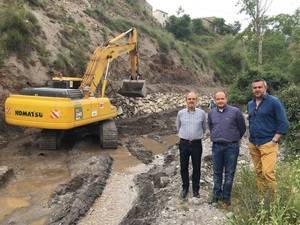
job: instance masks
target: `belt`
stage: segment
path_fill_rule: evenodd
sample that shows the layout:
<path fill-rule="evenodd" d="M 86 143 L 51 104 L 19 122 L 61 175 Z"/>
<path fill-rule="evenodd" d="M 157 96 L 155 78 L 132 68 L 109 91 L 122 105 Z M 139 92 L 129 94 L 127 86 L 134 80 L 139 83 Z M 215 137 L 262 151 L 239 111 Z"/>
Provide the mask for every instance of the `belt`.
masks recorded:
<path fill-rule="evenodd" d="M 180 141 L 185 142 L 190 144 L 195 143 L 201 143 L 202 140 L 200 139 L 189 140 L 181 138 L 180 137 Z"/>
<path fill-rule="evenodd" d="M 233 141 L 235 142 L 215 142 L 213 143 L 226 145 L 228 144 L 231 144 L 238 143 L 238 141 Z"/>

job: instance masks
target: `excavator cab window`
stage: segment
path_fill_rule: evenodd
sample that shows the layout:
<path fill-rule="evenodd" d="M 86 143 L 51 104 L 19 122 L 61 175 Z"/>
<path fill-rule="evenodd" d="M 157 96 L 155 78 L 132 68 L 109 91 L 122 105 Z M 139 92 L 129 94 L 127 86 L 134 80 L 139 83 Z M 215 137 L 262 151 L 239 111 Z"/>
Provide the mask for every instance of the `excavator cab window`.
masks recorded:
<path fill-rule="evenodd" d="M 78 89 L 81 83 L 81 81 L 67 80 L 51 80 L 47 82 L 47 86 L 50 87 L 55 88 L 72 89 Z"/>

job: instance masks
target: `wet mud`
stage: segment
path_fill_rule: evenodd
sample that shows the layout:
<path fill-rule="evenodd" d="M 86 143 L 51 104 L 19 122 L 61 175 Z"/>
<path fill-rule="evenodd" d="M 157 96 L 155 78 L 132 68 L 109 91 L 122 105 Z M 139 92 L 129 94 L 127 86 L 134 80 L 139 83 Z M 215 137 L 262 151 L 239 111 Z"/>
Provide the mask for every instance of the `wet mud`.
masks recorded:
<path fill-rule="evenodd" d="M 125 121 L 120 120 L 117 122 L 121 138 L 118 150 L 101 150 L 98 139 L 94 137 L 87 137 L 80 141 L 69 136 L 64 140 L 64 144 L 59 151 L 42 151 L 37 148 L 37 141 L 40 133 L 35 132 L 22 139 L 22 138 L 9 142 L 7 146 L 0 151 L 0 165 L 5 165 L 13 169 L 13 175 L 0 190 L 0 204 L 5 206 L 0 209 L 0 224 L 18 225 L 67 224 L 77 224 L 80 218 L 84 216 L 97 198 L 101 196 L 110 176 L 121 176 L 124 172 L 128 173 L 130 167 L 147 164 L 155 167 L 157 155 L 165 152 L 169 147 L 177 142 L 174 120 L 178 111 L 169 111 L 145 116 Z M 168 182 L 167 176 L 159 170 L 150 174 L 145 173 L 132 178 L 131 190 L 135 188 L 137 193 L 132 201 L 139 202 L 128 205 L 128 212 L 124 211 L 124 215 L 128 224 L 138 221 L 139 216 L 132 216 L 137 214 L 142 216 L 140 207 L 145 207 L 144 211 L 149 213 L 149 204 L 142 204 L 144 199 L 153 201 L 153 207 L 163 198 L 153 195 L 154 188 L 166 186 Z M 169 163 L 174 160 L 174 156 L 168 155 L 164 161 Z M 148 216 L 145 221 L 152 221 L 152 216 Z M 139 174 L 142 170 L 137 170 L 133 174 Z M 131 217 L 133 221 L 129 222 Z"/>

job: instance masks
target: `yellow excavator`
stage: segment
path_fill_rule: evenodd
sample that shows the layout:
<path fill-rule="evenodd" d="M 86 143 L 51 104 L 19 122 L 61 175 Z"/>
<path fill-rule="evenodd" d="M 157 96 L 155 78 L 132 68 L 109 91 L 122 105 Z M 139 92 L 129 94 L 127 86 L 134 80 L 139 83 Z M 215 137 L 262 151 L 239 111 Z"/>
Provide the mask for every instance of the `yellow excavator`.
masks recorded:
<path fill-rule="evenodd" d="M 8 124 L 25 127 L 41 128 L 42 129 L 39 145 L 41 149 L 55 149 L 59 148 L 60 142 L 65 131 L 83 128 L 91 131 L 99 136 L 102 148 L 117 148 L 118 142 L 118 135 L 116 126 L 113 120 L 117 115 L 117 111 L 116 107 L 112 105 L 108 97 L 104 96 L 107 87 L 109 66 L 111 61 L 126 53 L 129 53 L 129 61 L 131 69 L 131 74 L 129 80 L 123 80 L 119 94 L 130 97 L 144 97 L 146 94 L 146 89 L 145 80 L 139 79 L 138 66 L 137 37 L 137 32 L 135 27 L 115 37 L 109 41 L 102 47 L 97 47 L 90 59 L 85 72 L 82 78 L 73 77 L 69 77 L 61 75 L 53 78 L 46 87 L 25 88 L 21 90 L 20 94 L 13 94 L 8 97 L 5 102 L 5 119 Z"/>

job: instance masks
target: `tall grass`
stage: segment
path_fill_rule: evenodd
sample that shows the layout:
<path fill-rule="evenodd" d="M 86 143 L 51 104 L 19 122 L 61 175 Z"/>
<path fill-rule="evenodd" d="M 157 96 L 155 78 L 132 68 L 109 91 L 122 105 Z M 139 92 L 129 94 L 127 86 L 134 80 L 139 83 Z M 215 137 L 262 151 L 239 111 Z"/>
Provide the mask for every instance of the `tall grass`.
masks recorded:
<path fill-rule="evenodd" d="M 9 53 L 14 53 L 20 58 L 24 59 L 30 54 L 32 50 L 34 50 L 36 45 L 36 41 L 35 37 L 40 33 L 40 28 L 38 22 L 36 18 L 32 13 L 25 9 L 23 5 L 15 3 L 2 8 L 0 11 L 1 18 L 0 23 L 0 39 L 3 50 Z"/>
<path fill-rule="evenodd" d="M 277 172 L 278 188 L 275 194 L 268 193 L 264 194 L 258 192 L 255 182 L 255 175 L 248 167 L 243 168 L 241 172 L 238 174 L 233 191 L 233 215 L 227 222 L 227 224 L 234 225 L 285 225 L 300 224 L 300 156 L 291 162 L 282 162 L 278 167 Z"/>

